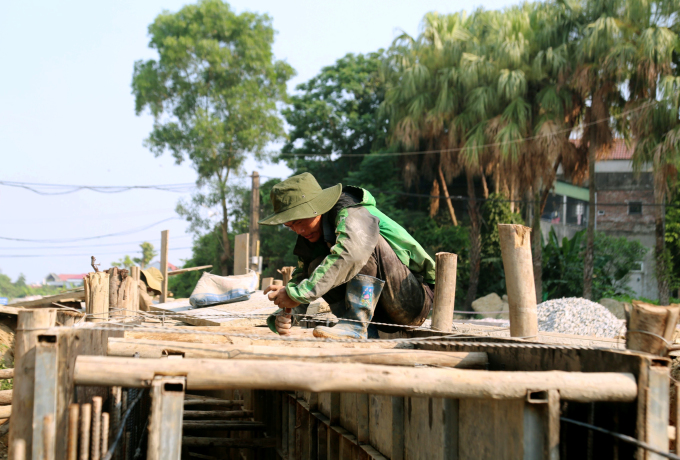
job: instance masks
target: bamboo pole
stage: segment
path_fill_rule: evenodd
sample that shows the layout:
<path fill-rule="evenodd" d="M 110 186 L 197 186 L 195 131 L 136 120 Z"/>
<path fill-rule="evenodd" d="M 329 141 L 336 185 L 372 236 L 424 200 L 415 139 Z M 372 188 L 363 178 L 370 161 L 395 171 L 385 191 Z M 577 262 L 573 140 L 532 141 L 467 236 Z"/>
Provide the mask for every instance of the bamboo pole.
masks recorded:
<path fill-rule="evenodd" d="M 588 373 L 553 371 L 543 372 L 517 372 L 424 368 L 414 368 L 358 364 L 328 363 L 309 363 L 297 361 L 222 360 L 208 359 L 143 359 L 89 356 L 81 355 L 77 358 L 74 371 L 74 384 L 79 385 L 112 386 L 117 385 L 133 388 L 148 387 L 155 375 L 187 376 L 187 390 L 236 389 L 253 389 L 291 391 L 371 393 L 399 396 L 457 398 L 514 399 L 526 397 L 528 391 L 560 390 L 561 399 L 581 402 L 606 401 L 633 401 L 637 396 L 637 386 L 634 375 L 627 373 Z"/>
<path fill-rule="evenodd" d="M 100 454 L 102 458 L 105 456 L 108 450 L 109 425 L 110 419 L 108 413 L 104 412 L 101 418 L 101 449 Z"/>
<path fill-rule="evenodd" d="M 67 460 L 77 460 L 78 452 L 79 416 L 80 408 L 79 404 L 74 403 L 69 405 L 68 433 L 67 446 Z"/>
<path fill-rule="evenodd" d="M 102 434 L 101 424 L 102 398 L 98 396 L 92 397 L 92 408 L 91 449 L 91 455 L 90 460 L 99 460 L 100 458 L 101 432 Z"/>
<path fill-rule="evenodd" d="M 12 398 L 13 390 L 1 390 L 0 393 L 0 405 L 11 405 L 12 403 Z"/>
<path fill-rule="evenodd" d="M 161 288 L 160 303 L 164 303 L 167 301 L 168 283 L 168 262 L 169 240 L 169 230 L 165 230 L 161 232 L 161 241 L 160 262 L 161 266 L 160 269 L 163 279 L 161 282 Z"/>
<path fill-rule="evenodd" d="M 266 277 L 262 279 L 261 288 L 261 290 L 265 290 L 268 287 L 273 284 L 274 278 L 272 277 Z"/>
<path fill-rule="evenodd" d="M 248 359 L 267 360 L 291 360 L 313 362 L 357 363 L 412 366 L 417 365 L 431 365 L 462 368 L 484 368 L 488 363 L 488 355 L 483 352 L 449 352 L 403 349 L 320 348 L 296 348 L 261 346 L 210 344 L 196 344 L 147 340 L 129 340 L 110 337 L 108 344 L 108 356 L 132 357 L 135 353 L 139 353 L 141 358 L 160 358 L 169 352 L 182 354 L 186 358 Z"/>
<path fill-rule="evenodd" d="M 35 379 L 35 348 L 38 336 L 43 330 L 54 326 L 56 317 L 56 309 L 37 309 L 19 311 L 15 341 L 15 367 L 12 400 L 12 406 L 0 406 L 0 410 L 10 411 L 14 408 L 15 415 L 10 418 L 10 425 L 9 444 L 10 448 L 9 457 L 12 458 L 12 450 L 15 444 L 15 440 L 33 440 L 33 422 Z M 25 447 L 25 453 L 30 459 L 32 456 L 31 443 L 26 442 Z M 6 416 L 0 414 L 0 418 L 9 417 L 9 412 Z"/>
<path fill-rule="evenodd" d="M 177 270 L 170 271 L 168 272 L 168 276 L 173 276 L 193 271 L 204 270 L 205 270 L 209 269 L 213 267 L 212 265 L 207 265 L 203 266 L 193 267 L 179 269 Z"/>
<path fill-rule="evenodd" d="M 510 333 L 511 337 L 528 338 L 535 338 L 538 334 L 538 326 L 536 306 L 536 296 L 531 248 L 530 228 L 521 225 L 505 224 L 498 224 L 500 242 L 505 274 L 509 307 Z"/>
<path fill-rule="evenodd" d="M 89 460 L 90 450 L 91 426 L 91 404 L 88 403 L 81 405 L 80 435 L 80 460 Z"/>
<path fill-rule="evenodd" d="M 14 378 L 14 369 L 0 369 L 0 379 L 10 379 Z"/>
<path fill-rule="evenodd" d="M 26 441 L 23 439 L 17 439 L 11 444 L 12 450 L 11 448 L 12 452 L 11 456 L 12 460 L 27 460 L 26 451 Z"/>
<path fill-rule="evenodd" d="M 432 321 L 432 329 L 447 332 L 451 330 L 455 303 L 457 260 L 457 255 L 452 253 L 443 253 L 436 253 L 436 275 L 433 310 Z"/>

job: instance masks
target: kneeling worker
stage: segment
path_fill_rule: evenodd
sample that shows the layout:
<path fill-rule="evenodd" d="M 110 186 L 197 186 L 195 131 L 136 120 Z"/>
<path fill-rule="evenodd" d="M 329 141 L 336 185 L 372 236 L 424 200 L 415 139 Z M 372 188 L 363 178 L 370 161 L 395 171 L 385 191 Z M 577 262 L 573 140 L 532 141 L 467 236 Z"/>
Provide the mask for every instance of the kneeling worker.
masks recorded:
<path fill-rule="evenodd" d="M 290 312 L 304 313 L 308 304 L 322 297 L 340 321 L 333 327 L 317 326 L 314 330 L 314 337 L 339 339 L 358 338 L 378 338 L 378 331 L 396 332 L 398 327 L 370 323 L 383 323 L 418 326 L 424 322 L 432 306 L 435 275 L 435 263 L 417 241 L 402 227 L 377 209 L 375 199 L 368 191 L 357 187 L 337 185 L 323 190 L 311 174 L 304 173 L 285 180 L 272 188 L 271 197 L 275 214 L 260 221 L 263 226 L 283 224 L 299 235 L 293 252 L 300 259 L 290 282 L 285 286 L 269 286 L 264 292 L 281 310 L 269 318 L 268 323 L 271 329 L 283 335 L 290 333 L 291 321 Z"/>

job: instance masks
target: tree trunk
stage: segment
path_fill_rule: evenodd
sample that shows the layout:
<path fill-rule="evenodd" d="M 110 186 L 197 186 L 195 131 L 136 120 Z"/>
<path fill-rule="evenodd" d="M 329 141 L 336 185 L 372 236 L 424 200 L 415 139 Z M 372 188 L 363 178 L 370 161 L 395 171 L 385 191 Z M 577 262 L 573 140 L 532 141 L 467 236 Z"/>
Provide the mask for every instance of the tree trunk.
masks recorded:
<path fill-rule="evenodd" d="M 230 243 L 228 237 L 228 212 L 226 200 L 226 183 L 228 176 L 228 171 L 223 181 L 222 174 L 218 172 L 218 177 L 220 184 L 220 198 L 223 218 L 221 225 L 221 232 L 224 252 L 220 257 L 220 269 L 223 276 L 229 275 L 229 263 L 231 256 Z"/>
<path fill-rule="evenodd" d="M 543 298 L 542 283 L 542 241 L 541 222 L 540 218 L 542 213 L 541 204 L 540 200 L 541 196 L 538 190 L 535 194 L 532 227 L 532 232 L 531 236 L 532 240 L 532 256 L 534 280 L 536 295 L 536 302 L 541 303 Z"/>
<path fill-rule="evenodd" d="M 596 220 L 595 199 L 596 191 L 595 170 L 596 154 L 597 148 L 593 139 L 591 139 L 588 155 L 589 181 L 589 201 L 587 231 L 587 238 L 584 262 L 583 291 L 583 297 L 590 300 L 593 294 L 592 289 L 592 284 L 594 261 L 595 218 Z"/>
<path fill-rule="evenodd" d="M 500 190 L 500 180 L 501 182 L 500 175 L 500 163 L 497 163 L 494 169 L 494 191 L 496 195 L 499 194 Z"/>
<path fill-rule="evenodd" d="M 483 189 L 483 197 L 485 200 L 488 199 L 489 195 L 489 191 L 486 178 L 484 171 L 480 172 L 481 181 Z"/>
<path fill-rule="evenodd" d="M 474 177 L 471 171 L 466 172 L 467 177 L 468 205 L 468 212 L 471 220 L 470 233 L 470 247 L 469 251 L 470 269 L 470 280 L 465 303 L 466 308 L 470 311 L 472 302 L 475 300 L 479 280 L 481 256 L 481 228 L 475 193 L 474 182 Z"/>
<path fill-rule="evenodd" d="M 451 219 L 454 226 L 458 226 L 458 222 L 452 204 L 448 191 L 445 179 L 440 165 L 438 169 L 439 178 L 445 195 L 448 208 Z"/>
<path fill-rule="evenodd" d="M 544 182 L 542 191 L 540 186 L 536 186 L 537 193 L 536 193 L 534 217 L 532 227 L 532 253 L 534 273 L 534 281 L 537 299 L 537 303 L 541 303 L 543 299 L 542 282 L 542 234 L 541 230 L 540 219 L 544 211 L 551 189 L 556 177 L 557 172 L 562 160 L 561 153 L 557 158 L 553 167 L 552 174 L 549 179 Z"/>
<path fill-rule="evenodd" d="M 664 194 L 665 183 L 660 164 L 660 153 L 657 151 L 654 158 L 654 200 L 655 204 L 654 208 L 655 216 L 655 255 L 657 284 L 659 293 L 659 305 L 665 306 L 670 304 L 670 295 L 668 270 L 665 247 L 665 206 L 661 204 L 665 202 L 665 192 Z"/>

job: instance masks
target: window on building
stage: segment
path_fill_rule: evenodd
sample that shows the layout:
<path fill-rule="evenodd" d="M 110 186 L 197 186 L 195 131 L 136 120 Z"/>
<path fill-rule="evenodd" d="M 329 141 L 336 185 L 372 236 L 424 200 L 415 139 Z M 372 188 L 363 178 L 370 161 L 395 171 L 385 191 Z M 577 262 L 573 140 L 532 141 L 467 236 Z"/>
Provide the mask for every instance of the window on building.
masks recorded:
<path fill-rule="evenodd" d="M 628 213 L 629 215 L 642 214 L 642 202 L 629 202 L 628 205 Z"/>

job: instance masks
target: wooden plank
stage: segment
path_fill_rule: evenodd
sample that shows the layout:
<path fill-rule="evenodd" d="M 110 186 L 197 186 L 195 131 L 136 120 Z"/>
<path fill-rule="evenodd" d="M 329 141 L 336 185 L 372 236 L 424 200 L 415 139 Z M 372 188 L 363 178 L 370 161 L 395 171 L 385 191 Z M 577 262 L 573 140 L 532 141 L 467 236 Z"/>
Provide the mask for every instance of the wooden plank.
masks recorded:
<path fill-rule="evenodd" d="M 234 275 L 240 275 L 248 273 L 249 263 L 248 265 L 249 242 L 249 234 L 245 233 L 243 234 L 235 235 L 234 246 Z"/>
<path fill-rule="evenodd" d="M 17 331 L 15 338 L 15 371 L 12 406 L 14 410 L 14 414 L 10 419 L 9 455 L 12 459 L 12 450 L 16 440 L 24 440 L 26 444 L 26 458 L 32 458 L 32 451 L 31 447 L 32 441 L 35 380 L 35 348 L 40 329 L 52 327 L 56 319 L 56 311 L 52 308 L 42 310 L 28 310 L 20 312 L 18 316 Z"/>
<path fill-rule="evenodd" d="M 459 459 L 464 460 L 513 460 L 519 458 L 524 458 L 523 443 L 524 411 L 524 400 L 506 400 L 502 401 L 486 399 L 460 399 L 459 404 L 459 439 L 463 441 L 459 442 Z"/>
<path fill-rule="evenodd" d="M 4 306 L 4 308 L 12 309 L 21 308 L 27 309 L 32 308 L 49 307 L 56 308 L 56 306 L 52 306 L 52 302 L 79 301 L 85 301 L 85 293 L 84 289 L 79 289 L 74 291 L 56 295 L 43 297 L 43 298 L 35 300 L 13 303 L 8 306 Z M 6 310 L 8 314 L 15 314 L 10 312 L 10 310 Z M 5 313 L 1 309 L 0 313 Z"/>
<path fill-rule="evenodd" d="M 165 230 L 161 232 L 160 266 L 160 269 L 162 276 L 161 286 L 160 303 L 164 303 L 167 301 L 168 283 L 168 262 L 169 240 L 169 230 Z"/>
<path fill-rule="evenodd" d="M 425 460 L 435 458 L 444 458 L 443 450 L 445 441 L 443 421 L 445 417 L 444 408 L 444 400 L 440 398 L 405 398 L 404 446 L 406 459 Z"/>
<path fill-rule="evenodd" d="M 369 443 L 385 456 L 389 458 L 392 454 L 392 399 L 388 396 L 371 394 L 369 397 L 369 417 L 370 421 L 369 428 Z"/>
<path fill-rule="evenodd" d="M 405 434 L 404 430 L 405 404 L 405 398 L 400 396 L 394 396 L 391 398 L 392 406 L 392 439 L 391 454 L 390 458 L 393 460 L 404 460 L 405 456 Z"/>
<path fill-rule="evenodd" d="M 209 269 L 213 267 L 213 265 L 207 265 L 203 266 L 193 267 L 179 269 L 177 270 L 169 271 L 167 275 L 169 276 L 173 276 L 193 271 L 204 270 L 205 270 Z"/>

